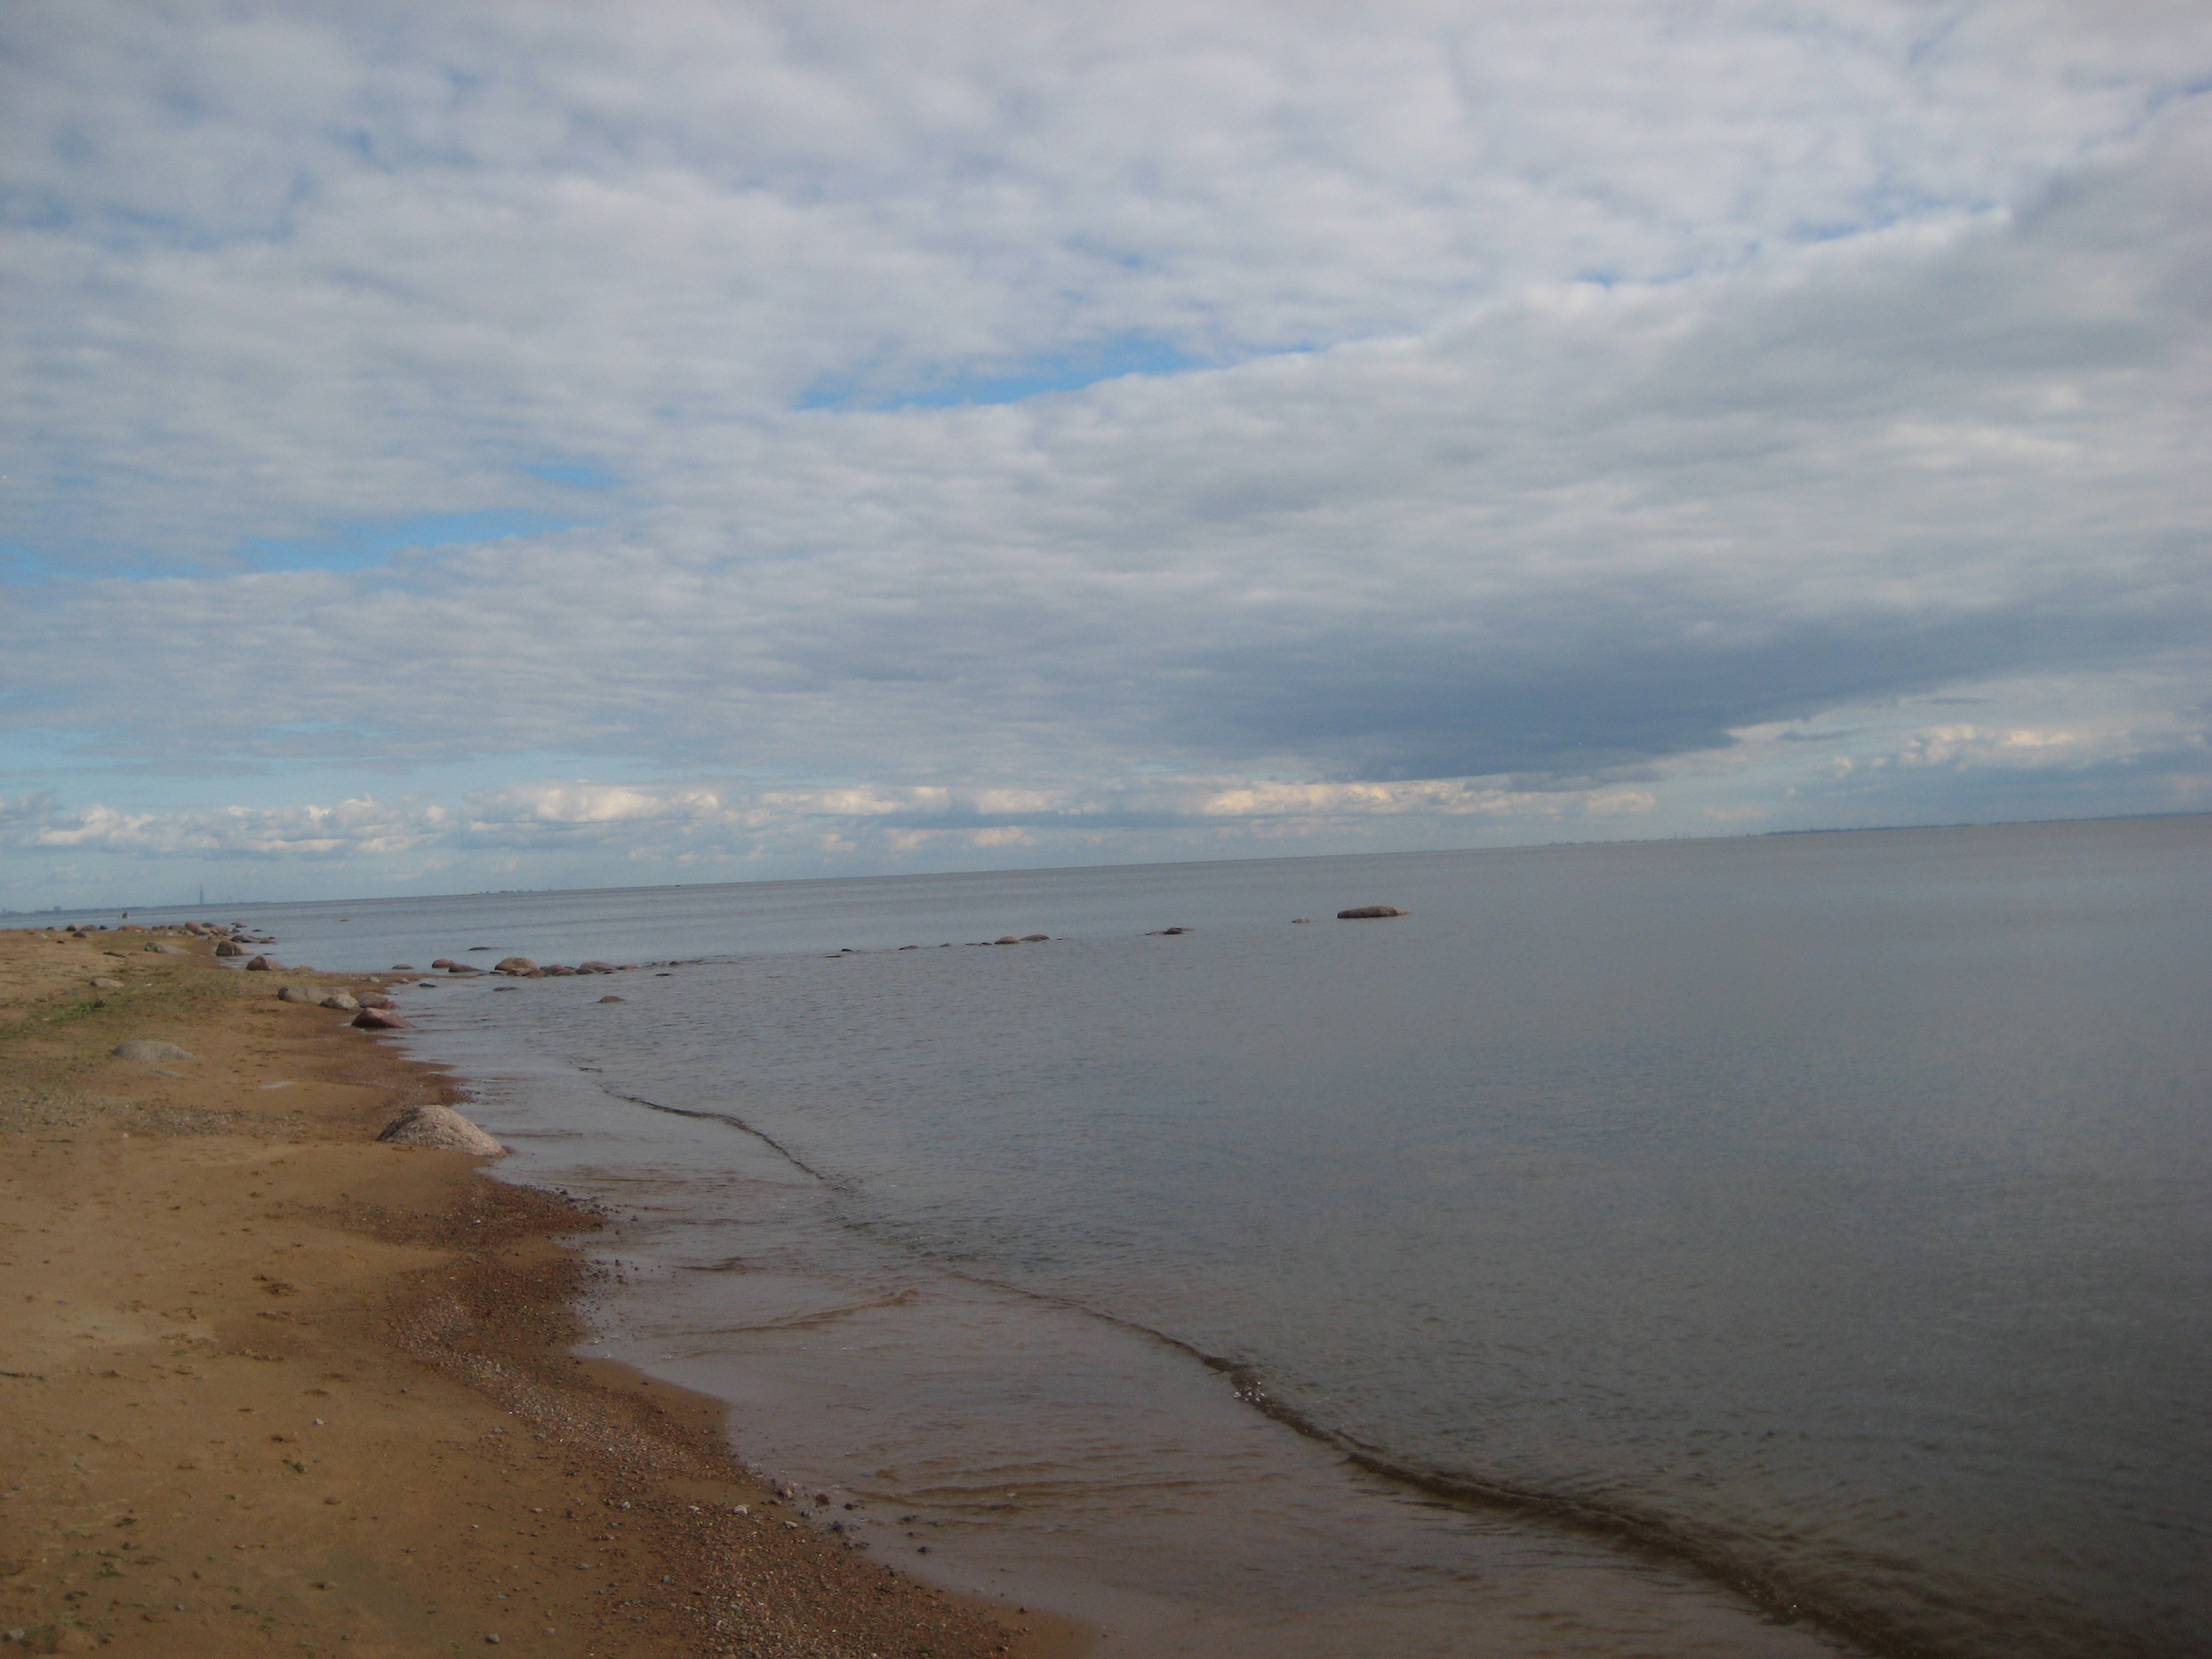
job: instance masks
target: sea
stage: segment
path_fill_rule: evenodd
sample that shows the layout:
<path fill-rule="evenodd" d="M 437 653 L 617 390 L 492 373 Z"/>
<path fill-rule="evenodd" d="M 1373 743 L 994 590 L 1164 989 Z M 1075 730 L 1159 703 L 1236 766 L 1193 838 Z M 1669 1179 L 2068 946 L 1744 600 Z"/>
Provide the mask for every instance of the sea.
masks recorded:
<path fill-rule="evenodd" d="M 2212 817 L 133 912 L 239 919 L 275 935 L 283 960 L 338 971 L 506 957 L 637 963 L 616 976 L 429 980 L 401 991 L 413 1051 L 470 1079 L 469 1111 L 514 1150 L 496 1173 L 599 1200 L 616 1222 L 586 1246 L 606 1267 L 585 1349 L 730 1401 L 736 1450 L 876 1558 L 956 1587 L 1088 1621 L 1103 1659 L 1894 1655 L 2022 1659 L 2212 1655 Z"/>

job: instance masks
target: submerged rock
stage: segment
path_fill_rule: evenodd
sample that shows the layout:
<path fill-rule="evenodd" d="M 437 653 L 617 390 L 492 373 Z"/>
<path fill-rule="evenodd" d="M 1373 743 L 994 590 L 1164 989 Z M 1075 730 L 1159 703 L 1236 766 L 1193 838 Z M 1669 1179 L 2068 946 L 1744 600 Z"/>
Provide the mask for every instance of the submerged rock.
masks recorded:
<path fill-rule="evenodd" d="M 173 1043 L 158 1040 L 138 1039 L 127 1041 L 117 1046 L 112 1052 L 114 1056 L 134 1061 L 182 1060 L 197 1060 L 198 1056 Z"/>
<path fill-rule="evenodd" d="M 409 1109 L 377 1138 L 383 1143 L 426 1149 L 456 1151 L 478 1156 L 503 1156 L 507 1150 L 475 1123 L 451 1108 L 439 1105 L 422 1105 Z"/>
<path fill-rule="evenodd" d="M 1342 909 L 1336 913 L 1339 920 L 1382 919 L 1404 916 L 1409 913 L 1397 907 L 1387 905 L 1374 905 Z"/>

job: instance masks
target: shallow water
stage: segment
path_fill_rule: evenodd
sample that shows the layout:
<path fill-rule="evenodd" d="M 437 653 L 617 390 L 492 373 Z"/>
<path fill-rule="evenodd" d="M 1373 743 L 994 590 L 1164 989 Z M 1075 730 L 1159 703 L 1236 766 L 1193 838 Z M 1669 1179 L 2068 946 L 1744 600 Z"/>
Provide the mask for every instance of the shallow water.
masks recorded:
<path fill-rule="evenodd" d="M 1971 1656 L 2199 1653 L 2212 1626 L 2212 1537 L 2199 1498 L 2212 1471 L 2212 1177 L 2205 818 L 307 908 L 259 913 L 294 952 L 327 966 L 381 966 L 483 943 L 542 957 L 714 956 L 665 972 L 418 993 L 425 1049 L 485 1079 L 481 1115 L 520 1152 L 512 1173 L 605 1193 L 632 1215 L 617 1246 L 632 1282 L 601 1310 L 605 1347 L 738 1402 L 743 1452 L 759 1465 L 854 1497 L 875 1548 L 1103 1619 L 1129 1654 L 1798 1653 L 1855 1645 Z M 1021 948 L 889 950 L 1012 932 L 1056 936 Z M 1383 923 L 1326 921 L 1340 906 L 1381 901 L 1414 912 Z"/>

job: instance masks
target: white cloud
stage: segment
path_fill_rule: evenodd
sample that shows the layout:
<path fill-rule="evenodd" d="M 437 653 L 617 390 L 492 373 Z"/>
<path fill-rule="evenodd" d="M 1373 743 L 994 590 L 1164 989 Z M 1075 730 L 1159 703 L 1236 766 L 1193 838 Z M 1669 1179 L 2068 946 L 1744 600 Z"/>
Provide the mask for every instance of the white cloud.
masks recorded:
<path fill-rule="evenodd" d="M 1966 5 L 1292 8 L 694 4 L 384 12 L 302 4 L 140 8 L 70 0 L 0 20 L 0 267 L 12 284 L 0 361 L 21 414 L 0 437 L 14 585 L 0 617 L 0 731 L 19 738 L 9 787 L 67 797 L 18 855 L 490 859 L 911 859 L 1091 845 L 1098 856 L 1178 855 L 1199 836 L 1549 835 L 1559 823 L 1746 823 L 1795 799 L 1953 817 L 2188 800 L 2204 773 L 2207 306 L 2212 21 L 2195 8 Z M 493 509 L 574 520 L 574 527 L 281 570 L 255 544 Z M 1961 714 L 1820 757 L 1775 733 L 1974 686 L 2001 701 Z M 520 771 L 539 754 L 593 781 L 448 788 L 449 821 L 374 805 L 410 769 Z M 1040 386 L 1121 367 L 1147 372 L 1005 404 L 931 407 L 997 377 Z M 2057 680 L 2112 702 L 2090 726 L 1986 690 Z M 227 805 L 216 766 L 258 775 L 283 805 Z"/>

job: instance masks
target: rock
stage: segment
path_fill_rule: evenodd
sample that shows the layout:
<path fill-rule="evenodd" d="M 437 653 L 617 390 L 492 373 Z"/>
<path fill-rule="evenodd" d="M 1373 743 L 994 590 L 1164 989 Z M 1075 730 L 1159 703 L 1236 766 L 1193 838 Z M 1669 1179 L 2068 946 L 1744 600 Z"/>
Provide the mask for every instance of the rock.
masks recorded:
<path fill-rule="evenodd" d="M 1343 909 L 1335 914 L 1339 920 L 1380 919 L 1400 917 L 1409 914 L 1397 907 L 1387 905 L 1375 905 Z"/>
<path fill-rule="evenodd" d="M 619 995 L 609 994 L 601 997 L 599 1000 L 601 1005 L 611 1004 L 619 1004 L 626 1002 L 626 999 Z"/>
<path fill-rule="evenodd" d="M 466 947 L 468 951 L 471 952 L 483 951 L 487 952 L 495 948 L 487 945 Z"/>
<path fill-rule="evenodd" d="M 114 1056 L 135 1061 L 183 1060 L 196 1060 L 198 1056 L 173 1043 L 158 1040 L 137 1039 L 124 1042 L 112 1051 Z"/>
<path fill-rule="evenodd" d="M 1157 931 L 1146 936 L 1179 936 L 1195 932 L 1194 928 L 1186 926 L 1176 926 Z"/>
<path fill-rule="evenodd" d="M 615 965 L 608 962 L 594 959 L 580 963 L 575 969 L 579 973 L 611 974 L 618 971 Z"/>
<path fill-rule="evenodd" d="M 348 1012 L 360 1012 L 363 1006 L 352 994 L 341 991 L 326 994 L 319 999 L 317 1006 L 325 1008 Z"/>
<path fill-rule="evenodd" d="M 183 946 L 149 941 L 143 948 L 146 953 L 171 954 L 183 954 L 186 953 Z"/>
<path fill-rule="evenodd" d="M 389 1009 L 398 1006 L 393 999 L 386 994 L 378 992 L 371 992 L 360 994 L 357 999 L 358 1006 L 363 1008 L 378 1008 Z"/>
<path fill-rule="evenodd" d="M 258 955 L 250 959 L 246 965 L 246 971 L 283 971 L 283 965 L 264 955 Z"/>
<path fill-rule="evenodd" d="M 449 970 L 459 965 L 454 959 L 448 957 L 441 957 L 434 960 L 431 966 L 434 970 Z"/>
<path fill-rule="evenodd" d="M 247 947 L 234 940 L 225 938 L 216 945 L 213 954 L 218 957 L 229 958 L 247 955 Z"/>
<path fill-rule="evenodd" d="M 1024 936 L 1021 942 L 1048 942 L 1049 936 L 1041 933 L 1037 933 Z"/>
<path fill-rule="evenodd" d="M 390 971 L 399 973 L 412 973 L 418 971 L 410 964 L 393 964 Z"/>
<path fill-rule="evenodd" d="M 398 1012 L 388 1009 L 365 1008 L 359 1011 L 350 1024 L 356 1027 L 369 1030 L 412 1029 L 411 1022 Z"/>
<path fill-rule="evenodd" d="M 470 965 L 456 963 L 447 969 L 449 976 L 481 976 L 485 970 Z"/>
<path fill-rule="evenodd" d="M 495 967 L 494 971 L 515 975 L 526 975 L 537 969 L 538 965 L 533 959 L 520 956 L 512 956 L 502 959 Z"/>
<path fill-rule="evenodd" d="M 483 1129 L 453 1109 L 434 1104 L 410 1108 L 378 1137 L 381 1143 L 437 1150 L 452 1150 L 478 1156 L 503 1156 L 507 1150 Z"/>
<path fill-rule="evenodd" d="M 313 1006 L 318 1000 L 317 993 L 310 988 L 297 984 L 285 984 L 276 993 L 277 1000 L 290 1003 Z"/>
<path fill-rule="evenodd" d="M 90 982 L 91 988 L 109 989 L 124 988 L 124 982 L 117 979 L 102 977 L 93 979 Z"/>
<path fill-rule="evenodd" d="M 1312 919 L 1302 916 L 1292 919 L 1292 925 L 1304 925 L 1310 923 Z"/>
<path fill-rule="evenodd" d="M 1018 936 L 1008 935 L 996 939 L 994 943 L 997 945 L 1017 945 L 1022 941 Z"/>

